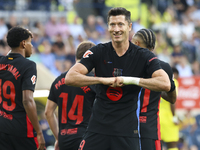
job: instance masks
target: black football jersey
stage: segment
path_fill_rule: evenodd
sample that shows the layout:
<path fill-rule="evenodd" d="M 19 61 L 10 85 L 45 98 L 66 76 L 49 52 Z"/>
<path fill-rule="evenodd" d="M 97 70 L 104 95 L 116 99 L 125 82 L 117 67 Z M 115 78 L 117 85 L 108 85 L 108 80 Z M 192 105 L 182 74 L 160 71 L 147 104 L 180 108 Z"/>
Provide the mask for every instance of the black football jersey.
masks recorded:
<path fill-rule="evenodd" d="M 138 137 L 139 119 L 139 114 L 137 114 L 139 95 L 140 90 L 141 92 L 141 87 L 134 85 L 128 85 L 121 87 L 113 88 L 106 85 L 98 84 L 96 87 L 96 99 L 94 104 L 92 113 L 90 121 L 88 127 L 88 131 L 103 134 L 121 136 Z M 110 43 L 100 44 L 92 48 L 86 52 L 80 62 L 90 71 L 95 67 L 95 75 L 98 77 L 128 76 L 137 77 L 151 76 L 153 72 L 161 68 L 158 60 L 153 53 L 146 49 L 138 47 L 130 42 L 129 47 L 125 54 L 123 56 L 119 57 L 116 53 L 110 41 Z"/>
<path fill-rule="evenodd" d="M 141 95 L 140 114 L 140 133 L 142 138 L 149 138 L 157 140 L 160 140 L 160 130 L 159 111 L 159 106 L 160 102 L 161 92 L 150 91 L 149 89 L 142 89 Z M 169 91 L 173 91 L 175 89 L 175 85 L 173 79 L 173 73 L 171 68 L 169 64 L 162 61 L 160 61 L 160 64 L 163 70 L 168 74 L 171 84 L 171 90 Z"/>
<path fill-rule="evenodd" d="M 67 72 L 65 72 L 55 79 L 55 80 L 52 84 L 48 98 L 50 100 L 54 102 L 58 105 L 59 121 L 59 139 L 66 141 L 66 142 L 76 138 L 81 138 L 86 130 L 91 114 L 93 103 L 94 102 L 96 93 L 95 92 L 95 85 L 92 86 L 78 87 L 69 86 L 65 85 L 65 76 Z"/>
<path fill-rule="evenodd" d="M 36 73 L 36 64 L 32 61 L 29 60 L 25 58 L 20 54 L 16 53 L 11 53 L 7 56 L 0 56 L 0 132 L 3 132 L 12 135 L 23 137 L 34 137 L 36 134 L 23 106 L 22 99 L 22 91 L 25 90 L 29 90 L 34 91 L 35 87 L 37 71 Z"/>

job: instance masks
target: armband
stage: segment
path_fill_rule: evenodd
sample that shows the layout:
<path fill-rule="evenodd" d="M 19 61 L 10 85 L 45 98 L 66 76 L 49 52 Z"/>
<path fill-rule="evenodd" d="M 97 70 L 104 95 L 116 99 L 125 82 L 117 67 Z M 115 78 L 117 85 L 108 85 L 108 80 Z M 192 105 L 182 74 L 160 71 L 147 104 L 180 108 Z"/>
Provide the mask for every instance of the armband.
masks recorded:
<path fill-rule="evenodd" d="M 132 84 L 135 85 L 139 85 L 140 78 L 136 77 L 124 77 L 120 76 L 123 78 L 123 84 L 128 85 Z"/>

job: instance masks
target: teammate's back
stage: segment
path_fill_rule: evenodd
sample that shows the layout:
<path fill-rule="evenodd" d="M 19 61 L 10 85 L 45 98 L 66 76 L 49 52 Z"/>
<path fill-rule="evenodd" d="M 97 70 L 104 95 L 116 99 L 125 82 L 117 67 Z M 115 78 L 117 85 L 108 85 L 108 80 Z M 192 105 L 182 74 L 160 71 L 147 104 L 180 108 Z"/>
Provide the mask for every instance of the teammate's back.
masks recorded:
<path fill-rule="evenodd" d="M 59 147 L 60 150 L 64 149 L 71 150 L 77 150 L 82 139 L 82 137 L 85 132 L 91 115 L 93 103 L 96 95 L 95 90 L 95 86 L 75 87 L 65 85 L 65 78 L 67 71 L 58 76 L 52 84 L 45 111 L 46 116 L 49 123 L 50 127 L 54 134 L 56 141 L 55 148 Z M 83 42 L 78 45 L 76 56 L 77 62 L 81 59 L 85 51 L 95 45 L 90 42 Z M 54 125 L 58 122 L 55 120 L 51 121 L 51 117 L 55 119 L 53 116 L 55 109 L 58 106 L 59 130 L 56 129 Z M 90 76 L 93 74 L 87 74 Z"/>
<path fill-rule="evenodd" d="M 10 53 L 6 56 L 1 56 L 0 59 L 0 149 L 3 150 L 16 150 L 14 149 L 27 150 L 44 149 L 45 143 L 41 128 L 40 127 L 37 116 L 36 106 L 33 98 L 33 94 L 35 87 L 37 73 L 36 68 L 36 64 L 25 57 L 31 57 L 32 51 L 32 47 L 31 41 L 32 37 L 32 33 L 28 30 L 21 27 L 14 27 L 9 30 L 7 37 L 7 42 L 11 49 Z"/>
<path fill-rule="evenodd" d="M 0 118 L 0 132 L 2 132 L 18 136 L 26 137 L 26 136 L 30 137 L 34 137 L 34 133 L 36 135 L 35 131 L 33 131 L 33 127 L 31 123 L 26 114 L 22 101 L 22 90 L 28 86 L 26 82 L 32 83 L 33 85 L 35 84 L 36 76 L 36 64 L 33 62 L 25 58 L 20 54 L 16 53 L 11 53 L 7 56 L 4 56 L 0 57 L 0 90 L 2 93 L 0 101 L 2 107 L 0 107 L 1 114 L 2 114 Z M 30 76 L 29 80 L 24 81 L 25 78 L 26 80 L 26 76 Z M 34 86 L 30 87 L 29 86 L 29 90 L 34 90 Z M 32 130 L 28 129 L 32 128 Z"/>

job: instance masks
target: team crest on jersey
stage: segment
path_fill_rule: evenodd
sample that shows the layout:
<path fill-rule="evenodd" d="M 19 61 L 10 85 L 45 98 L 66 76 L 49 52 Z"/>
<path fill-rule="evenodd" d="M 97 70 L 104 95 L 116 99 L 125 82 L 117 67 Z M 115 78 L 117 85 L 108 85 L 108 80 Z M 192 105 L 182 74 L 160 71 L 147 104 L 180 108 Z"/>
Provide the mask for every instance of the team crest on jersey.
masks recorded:
<path fill-rule="evenodd" d="M 31 78 L 31 79 L 33 86 L 36 82 L 36 76 L 34 74 Z"/>
<path fill-rule="evenodd" d="M 83 58 L 88 58 L 90 54 L 91 55 L 94 53 L 92 51 L 88 50 L 84 53 Z"/>
<path fill-rule="evenodd" d="M 114 68 L 112 75 L 115 77 L 120 76 L 122 76 L 122 73 L 123 69 Z"/>

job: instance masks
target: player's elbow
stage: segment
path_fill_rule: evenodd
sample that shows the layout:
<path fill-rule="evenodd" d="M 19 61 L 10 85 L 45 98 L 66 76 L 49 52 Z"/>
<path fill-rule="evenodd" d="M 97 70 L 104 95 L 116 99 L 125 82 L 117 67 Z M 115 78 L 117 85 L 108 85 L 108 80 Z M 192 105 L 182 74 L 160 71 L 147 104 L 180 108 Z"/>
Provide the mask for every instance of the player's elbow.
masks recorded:
<path fill-rule="evenodd" d="M 49 109 L 45 109 L 45 113 L 44 111 L 45 116 L 47 119 L 51 117 L 52 117 L 53 111 Z"/>
<path fill-rule="evenodd" d="M 165 80 L 162 85 L 161 88 L 162 86 L 162 91 L 169 92 L 171 88 L 171 85 L 169 80 Z"/>
<path fill-rule="evenodd" d="M 171 85 L 169 81 L 167 84 L 166 82 L 165 91 L 168 92 L 169 92 L 171 88 Z"/>
<path fill-rule="evenodd" d="M 176 98 L 174 98 L 173 100 L 172 98 L 171 104 L 175 104 L 176 100 Z"/>
<path fill-rule="evenodd" d="M 47 109 L 45 109 L 45 117 L 48 118 L 50 113 L 49 114 L 49 110 Z"/>

